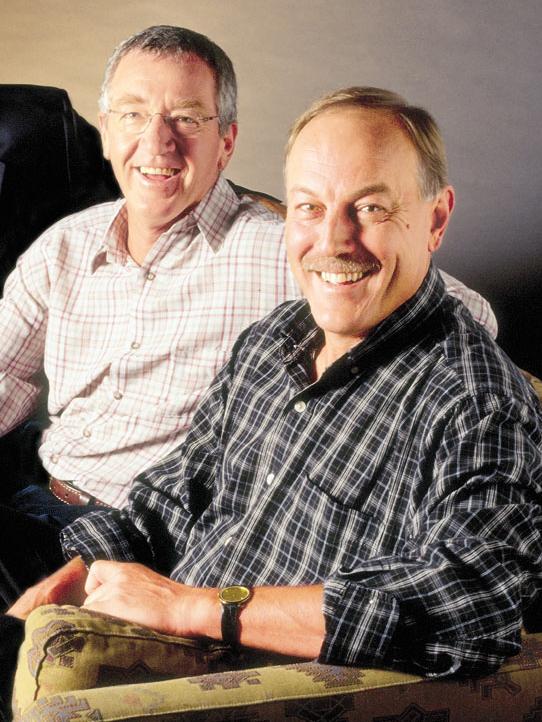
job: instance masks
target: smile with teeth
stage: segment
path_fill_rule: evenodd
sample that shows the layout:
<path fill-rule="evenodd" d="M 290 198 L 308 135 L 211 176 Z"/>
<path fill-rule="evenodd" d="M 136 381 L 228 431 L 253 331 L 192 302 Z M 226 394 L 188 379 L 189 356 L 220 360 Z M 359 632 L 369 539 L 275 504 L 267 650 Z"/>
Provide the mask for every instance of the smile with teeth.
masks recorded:
<path fill-rule="evenodd" d="M 175 175 L 180 172 L 178 168 L 166 168 L 148 167 L 140 166 L 139 171 L 144 175 L 158 175 L 170 177 Z"/>
<path fill-rule="evenodd" d="M 380 269 L 374 265 L 361 270 L 351 270 L 342 272 L 316 271 L 323 281 L 334 285 L 353 284 L 358 282 L 364 278 L 371 275 Z"/>
<path fill-rule="evenodd" d="M 369 260 L 365 261 L 335 257 L 304 257 L 301 262 L 302 269 L 306 272 L 315 272 L 323 282 L 333 285 L 348 285 L 357 283 L 363 279 L 376 273 L 380 270 L 380 264 L 376 261 Z"/>
<path fill-rule="evenodd" d="M 344 273 L 339 273 L 321 272 L 320 275 L 323 280 L 329 283 L 334 284 L 354 283 L 362 279 L 366 275 L 368 275 L 368 272 Z"/>

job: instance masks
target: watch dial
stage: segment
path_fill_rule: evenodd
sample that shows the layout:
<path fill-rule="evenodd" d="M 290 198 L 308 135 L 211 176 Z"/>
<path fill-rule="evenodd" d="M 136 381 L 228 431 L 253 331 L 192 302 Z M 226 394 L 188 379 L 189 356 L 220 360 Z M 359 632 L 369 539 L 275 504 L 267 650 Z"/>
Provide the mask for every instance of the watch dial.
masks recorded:
<path fill-rule="evenodd" d="M 245 601 L 249 598 L 250 594 L 250 590 L 248 588 L 241 586 L 231 586 L 221 590 L 220 597 L 224 603 L 240 603 Z"/>

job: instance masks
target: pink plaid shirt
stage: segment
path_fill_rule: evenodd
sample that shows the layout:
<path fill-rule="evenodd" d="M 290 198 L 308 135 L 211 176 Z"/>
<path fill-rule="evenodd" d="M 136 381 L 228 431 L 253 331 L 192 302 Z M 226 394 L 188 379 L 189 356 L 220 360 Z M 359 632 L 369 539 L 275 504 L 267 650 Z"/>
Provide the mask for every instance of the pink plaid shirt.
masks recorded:
<path fill-rule="evenodd" d="M 45 233 L 22 257 L 6 285 L 4 298 L 0 303 L 0 404 L 0 435 L 22 422 L 33 411 L 40 388 L 35 376 L 43 366 L 49 385 L 48 410 L 52 425 L 44 432 L 39 456 L 50 475 L 67 480 L 112 506 L 123 507 L 133 477 L 171 452 L 183 439 L 201 396 L 227 358 L 235 339 L 245 327 L 284 301 L 299 295 L 286 263 L 282 220 L 249 197 L 238 198 L 222 177 L 195 209 L 161 235 L 140 267 L 126 253 L 126 214 L 124 201 L 99 205 L 62 220 Z M 477 319 L 491 326 L 495 321 L 486 301 L 450 277 L 444 278 L 454 295 L 465 301 Z"/>

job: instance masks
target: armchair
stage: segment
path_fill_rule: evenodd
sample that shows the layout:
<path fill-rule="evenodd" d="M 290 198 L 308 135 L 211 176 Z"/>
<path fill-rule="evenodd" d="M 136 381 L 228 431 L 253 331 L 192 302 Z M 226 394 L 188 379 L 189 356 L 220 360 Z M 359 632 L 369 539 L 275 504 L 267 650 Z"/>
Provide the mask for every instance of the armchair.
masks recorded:
<path fill-rule="evenodd" d="M 118 198 L 120 192 L 109 163 L 103 158 L 98 131 L 75 111 L 65 90 L 51 87 L 32 85 L 0 85 L 0 292 L 6 276 L 19 256 L 40 233 L 60 218 L 97 203 Z"/>
<path fill-rule="evenodd" d="M 158 634 L 81 609 L 50 605 L 37 610 L 28 618 L 26 640 L 21 651 L 14 693 L 14 719 L 18 722 L 50 722 L 63 720 L 161 720 L 184 720 L 192 722 L 295 722 L 521 722 L 536 722 L 542 718 L 542 634 L 525 634 L 522 653 L 506 662 L 497 673 L 478 679 L 430 679 L 394 671 L 321 665 L 315 662 L 288 662 L 284 664 L 202 673 L 201 661 L 195 651 L 180 646 L 177 639 Z M 183 667 L 189 667 L 189 676 L 175 679 L 175 669 L 182 658 Z"/>
<path fill-rule="evenodd" d="M 20 653 L 13 699 L 14 719 L 20 722 L 68 720 L 186 720 L 192 722 L 289 722 L 479 722 L 540 722 L 542 718 L 542 632 L 523 633 L 523 652 L 507 661 L 497 673 L 477 679 L 431 679 L 396 671 L 333 666 L 303 661 L 276 658 L 271 666 L 264 666 L 258 653 L 247 653 L 238 666 L 228 657 L 221 643 L 209 643 L 210 660 L 205 662 L 194 645 L 81 608 L 51 605 L 36 609 L 27 620 L 26 637 Z M 531 375 L 526 375 L 542 400 L 542 382 Z M 186 675 L 178 679 L 177 671 L 181 663 Z"/>

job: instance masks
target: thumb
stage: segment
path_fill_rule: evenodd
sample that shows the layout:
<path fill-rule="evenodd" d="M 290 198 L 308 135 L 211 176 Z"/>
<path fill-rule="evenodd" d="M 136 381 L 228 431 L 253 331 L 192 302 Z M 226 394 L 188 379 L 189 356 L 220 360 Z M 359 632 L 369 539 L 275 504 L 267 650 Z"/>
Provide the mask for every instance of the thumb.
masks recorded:
<path fill-rule="evenodd" d="M 118 571 L 118 562 L 101 560 L 91 563 L 85 585 L 85 592 L 88 595 L 112 578 Z"/>

